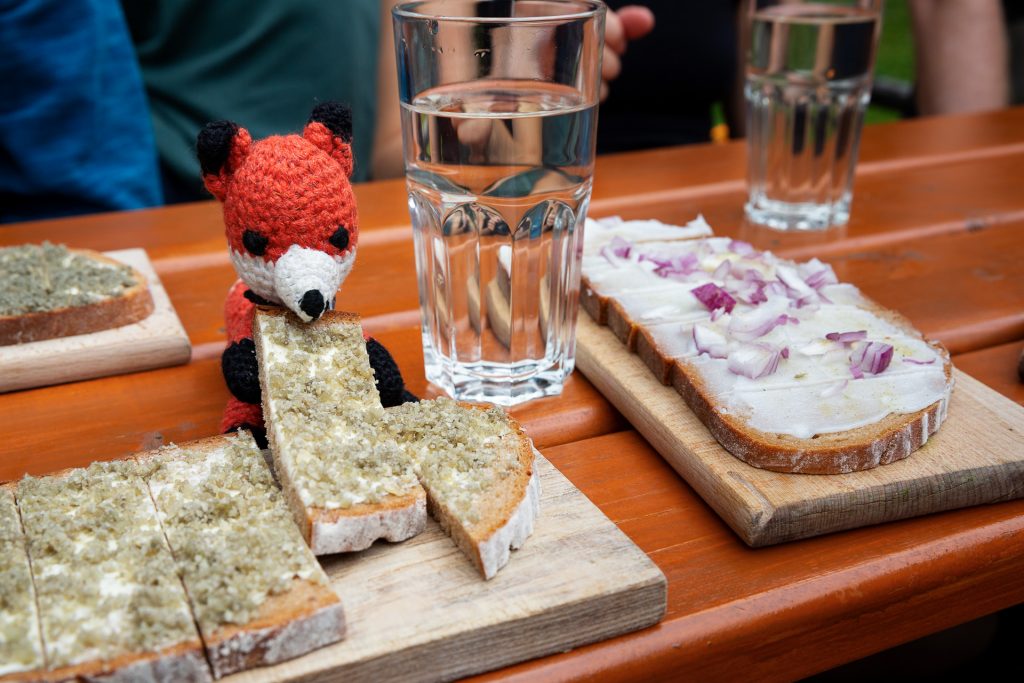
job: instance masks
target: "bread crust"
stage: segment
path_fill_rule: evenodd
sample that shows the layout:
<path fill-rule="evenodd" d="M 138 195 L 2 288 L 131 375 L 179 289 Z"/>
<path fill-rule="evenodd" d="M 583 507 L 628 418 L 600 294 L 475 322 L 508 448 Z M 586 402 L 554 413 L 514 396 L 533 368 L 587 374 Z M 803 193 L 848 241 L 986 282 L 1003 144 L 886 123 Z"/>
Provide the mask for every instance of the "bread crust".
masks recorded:
<path fill-rule="evenodd" d="M 94 660 L 71 666 L 45 671 L 26 672 L 25 677 L 9 679 L 16 681 L 37 681 L 51 683 L 70 681 L 103 681 L 107 683 L 125 682 L 160 683 L 165 681 L 171 683 L 184 680 L 193 681 L 212 681 L 211 671 L 203 652 L 203 642 L 199 638 L 174 645 L 154 652 L 125 654 L 110 660 Z M 8 678 L 0 678 L 6 683 Z"/>
<path fill-rule="evenodd" d="M 154 305 L 146 277 L 136 269 L 132 268 L 132 274 L 137 284 L 125 291 L 121 296 L 110 297 L 79 307 L 67 307 L 46 311 L 16 315 L 0 316 L 0 346 L 10 345 L 90 333 L 135 323 L 148 317 L 154 311 Z M 98 252 L 82 249 L 68 249 L 73 253 L 98 261 L 121 266 L 126 265 Z"/>
<path fill-rule="evenodd" d="M 344 614 L 340 600 L 330 588 L 304 580 L 295 579 L 288 591 L 268 598 L 260 607 L 254 619 L 243 625 L 229 625 L 219 628 L 211 634 L 204 634 L 207 653 L 215 677 L 220 678 L 235 672 L 276 663 L 294 658 L 342 639 L 346 630 Z"/>

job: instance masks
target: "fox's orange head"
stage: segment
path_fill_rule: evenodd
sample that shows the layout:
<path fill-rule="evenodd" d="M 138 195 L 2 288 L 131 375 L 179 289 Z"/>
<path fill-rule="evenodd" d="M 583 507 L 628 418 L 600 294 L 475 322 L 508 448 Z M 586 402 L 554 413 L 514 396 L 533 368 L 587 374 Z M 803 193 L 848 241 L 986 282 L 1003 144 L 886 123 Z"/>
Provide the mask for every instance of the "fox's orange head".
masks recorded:
<path fill-rule="evenodd" d="M 197 149 L 206 188 L 223 203 L 224 221 L 231 259 L 239 276 L 258 297 L 286 306 L 307 322 L 316 319 L 332 306 L 336 293 L 355 260 L 358 226 L 355 198 L 349 179 L 353 166 L 350 110 L 345 106 L 331 101 L 316 106 L 301 135 L 272 136 L 253 143 L 249 132 L 228 120 L 207 124 L 198 136 Z"/>

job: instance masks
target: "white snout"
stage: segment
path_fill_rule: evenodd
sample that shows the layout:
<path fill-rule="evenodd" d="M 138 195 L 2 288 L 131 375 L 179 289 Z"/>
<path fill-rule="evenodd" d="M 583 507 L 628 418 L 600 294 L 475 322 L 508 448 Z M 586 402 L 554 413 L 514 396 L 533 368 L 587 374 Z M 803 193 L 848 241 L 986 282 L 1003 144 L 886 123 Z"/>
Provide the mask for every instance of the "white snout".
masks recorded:
<path fill-rule="evenodd" d="M 310 292 L 320 292 L 325 307 L 329 308 L 340 286 L 351 269 L 355 256 L 355 250 L 350 251 L 345 257 L 330 255 L 322 251 L 293 245 L 277 260 L 273 275 L 274 289 L 278 299 L 305 322 L 318 318 L 320 314 L 312 315 L 302 309 L 303 298 Z"/>

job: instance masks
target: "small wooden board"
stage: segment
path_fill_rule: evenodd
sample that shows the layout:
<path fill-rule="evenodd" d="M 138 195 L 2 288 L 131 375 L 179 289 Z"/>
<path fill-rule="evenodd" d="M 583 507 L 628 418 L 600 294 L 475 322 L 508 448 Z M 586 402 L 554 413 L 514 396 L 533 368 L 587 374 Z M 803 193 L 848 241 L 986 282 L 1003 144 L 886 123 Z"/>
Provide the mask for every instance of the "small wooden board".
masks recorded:
<path fill-rule="evenodd" d="M 400 544 L 378 542 L 365 552 L 320 558 L 344 606 L 348 631 L 345 641 L 273 667 L 251 670 L 223 680 L 236 681 L 333 680 L 372 681 L 450 680 L 595 642 L 658 623 L 666 609 L 666 578 L 653 562 L 550 463 L 538 455 L 536 463 L 541 489 L 541 510 L 533 534 L 494 578 L 486 582 L 433 520 L 424 533 Z"/>
<path fill-rule="evenodd" d="M 749 546 L 763 546 L 827 533 L 985 503 L 992 503 L 1024 496 L 1024 408 L 962 372 L 955 371 L 955 385 L 946 422 L 925 446 L 906 459 L 870 470 L 842 475 L 783 474 L 754 468 L 737 459 L 720 446 L 672 387 L 661 385 L 640 358 L 627 350 L 608 328 L 600 327 L 587 314 L 580 314 L 577 335 L 577 365 L 590 381 L 611 401 L 664 458 Z"/>
<path fill-rule="evenodd" d="M 93 333 L 0 347 L 0 392 L 4 392 L 187 363 L 191 354 L 190 342 L 158 277 L 143 248 L 104 252 L 107 256 L 132 266 L 146 276 L 154 304 L 154 313 L 140 322 Z"/>

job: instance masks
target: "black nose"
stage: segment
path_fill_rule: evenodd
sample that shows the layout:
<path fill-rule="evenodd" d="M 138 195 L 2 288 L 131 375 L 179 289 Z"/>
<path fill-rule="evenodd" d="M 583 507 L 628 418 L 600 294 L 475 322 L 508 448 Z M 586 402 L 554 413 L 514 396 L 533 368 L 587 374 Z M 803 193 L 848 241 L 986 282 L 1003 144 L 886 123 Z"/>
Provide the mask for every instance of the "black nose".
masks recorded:
<path fill-rule="evenodd" d="M 314 320 L 319 318 L 324 311 L 325 307 L 325 303 L 324 298 L 320 291 L 316 290 L 310 290 L 305 292 L 300 302 L 300 309 Z"/>

